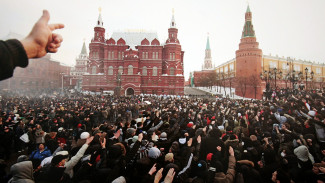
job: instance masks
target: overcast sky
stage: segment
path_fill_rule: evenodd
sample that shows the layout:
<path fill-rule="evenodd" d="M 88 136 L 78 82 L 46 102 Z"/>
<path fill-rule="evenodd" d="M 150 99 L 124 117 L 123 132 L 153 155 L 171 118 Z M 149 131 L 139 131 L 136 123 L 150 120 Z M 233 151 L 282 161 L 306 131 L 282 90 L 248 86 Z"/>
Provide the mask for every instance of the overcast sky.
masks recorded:
<path fill-rule="evenodd" d="M 207 33 L 209 32 L 213 63 L 217 66 L 235 57 L 235 52 L 238 48 L 244 24 L 244 18 L 248 1 L 252 14 L 254 27 L 257 39 L 264 55 L 276 55 L 317 62 L 325 62 L 325 0 L 204 0 L 77 0 L 2 0 L 0 7 L 0 38 L 5 37 L 10 31 L 23 35 L 27 35 L 34 24 L 42 14 L 42 9 L 48 9 L 51 16 L 50 23 L 65 23 L 65 28 L 56 32 L 62 34 L 64 41 L 58 53 L 52 54 L 52 58 L 68 65 L 75 65 L 75 59 L 80 53 L 84 38 L 88 47 L 90 41 L 93 36 L 93 29 L 97 21 L 99 12 L 97 8 L 101 7 L 104 27 L 110 37 L 114 31 L 122 31 L 128 29 L 141 29 L 157 32 L 159 40 L 162 44 L 166 41 L 173 8 L 175 9 L 175 19 L 179 32 L 178 36 L 184 52 L 184 67 L 186 80 L 190 71 L 200 70 L 204 61 Z"/>

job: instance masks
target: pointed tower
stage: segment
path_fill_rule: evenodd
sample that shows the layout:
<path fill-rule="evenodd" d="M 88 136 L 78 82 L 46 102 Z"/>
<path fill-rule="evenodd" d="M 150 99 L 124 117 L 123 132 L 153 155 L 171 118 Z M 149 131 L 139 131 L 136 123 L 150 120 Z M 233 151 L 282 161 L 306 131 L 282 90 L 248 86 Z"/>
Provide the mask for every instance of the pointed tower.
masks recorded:
<path fill-rule="evenodd" d="M 172 92 L 183 94 L 184 92 L 184 80 L 183 57 L 184 53 L 182 50 L 180 43 L 178 39 L 178 30 L 176 26 L 176 23 L 174 14 L 174 10 L 173 8 L 172 16 L 170 24 L 170 28 L 168 30 L 168 37 L 164 46 L 163 51 L 163 56 L 164 54 L 163 61 L 162 70 L 163 74 L 168 76 L 169 83 L 175 83 L 174 85 L 176 90 L 169 93 L 174 93 Z"/>
<path fill-rule="evenodd" d="M 256 98 L 261 99 L 262 97 L 262 93 L 260 75 L 262 67 L 261 62 L 262 64 L 262 51 L 259 47 L 259 43 L 256 40 L 255 32 L 253 27 L 252 20 L 252 13 L 248 4 L 245 16 L 245 22 L 240 43 L 239 48 L 236 52 L 236 77 L 238 81 L 243 81 L 240 83 L 246 82 L 246 92 L 241 89 L 242 85 L 236 87 L 236 94 L 241 96 L 245 93 L 245 97 L 251 98 L 255 98 L 255 88 L 256 90 Z M 253 80 L 257 82 L 248 82 Z"/>
<path fill-rule="evenodd" d="M 94 36 L 93 40 L 97 42 L 104 42 L 105 40 L 105 30 L 103 26 L 103 23 L 101 13 L 101 8 L 99 8 L 99 14 L 97 22 L 95 27 L 94 28 Z"/>
<path fill-rule="evenodd" d="M 211 52 L 209 40 L 209 34 L 208 34 L 206 46 L 205 53 L 205 57 L 204 61 L 203 70 L 206 70 L 213 69 L 212 64 Z"/>

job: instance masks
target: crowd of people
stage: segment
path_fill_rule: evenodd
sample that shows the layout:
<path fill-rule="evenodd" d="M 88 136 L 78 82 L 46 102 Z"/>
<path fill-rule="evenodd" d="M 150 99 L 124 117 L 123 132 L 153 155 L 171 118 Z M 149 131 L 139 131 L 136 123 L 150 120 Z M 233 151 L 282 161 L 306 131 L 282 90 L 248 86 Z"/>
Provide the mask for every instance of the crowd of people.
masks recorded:
<path fill-rule="evenodd" d="M 325 93 L 318 91 L 308 92 L 301 90 L 295 94 L 277 95 L 268 100 L 248 100 L 220 99 L 168 96 L 137 96 L 123 97 L 95 95 L 87 95 L 79 93 L 68 95 L 56 95 L 49 91 L 40 93 L 32 92 L 33 95 L 11 92 L 0 94 L 0 182 L 115 182 L 139 183 L 160 182 L 207 182 L 282 182 L 325 182 Z M 17 158 L 9 171 L 5 171 L 11 158 Z"/>

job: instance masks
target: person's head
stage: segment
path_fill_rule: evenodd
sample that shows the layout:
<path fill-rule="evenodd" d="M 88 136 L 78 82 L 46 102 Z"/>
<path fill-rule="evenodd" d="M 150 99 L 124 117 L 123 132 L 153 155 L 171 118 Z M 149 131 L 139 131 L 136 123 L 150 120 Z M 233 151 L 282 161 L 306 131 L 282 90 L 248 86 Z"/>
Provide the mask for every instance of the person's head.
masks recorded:
<path fill-rule="evenodd" d="M 276 170 L 278 171 L 273 172 L 271 180 L 276 183 L 291 183 L 291 180 L 289 174 L 284 171 L 280 169 Z"/>
<path fill-rule="evenodd" d="M 51 165 L 57 167 L 64 167 L 65 164 L 67 159 L 67 156 L 63 155 L 57 155 L 53 157 L 51 161 Z"/>
<path fill-rule="evenodd" d="M 40 143 L 42 144 L 39 144 L 39 150 L 44 150 L 45 148 L 44 144 Z"/>

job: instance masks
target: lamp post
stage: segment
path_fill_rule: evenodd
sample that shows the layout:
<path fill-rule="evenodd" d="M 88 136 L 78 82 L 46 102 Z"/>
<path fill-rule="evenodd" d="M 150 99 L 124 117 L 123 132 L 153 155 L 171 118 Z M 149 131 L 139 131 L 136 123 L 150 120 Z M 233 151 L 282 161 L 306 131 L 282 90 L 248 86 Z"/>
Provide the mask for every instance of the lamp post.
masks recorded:
<path fill-rule="evenodd" d="M 306 92 L 307 90 L 307 84 L 308 76 L 307 78 L 308 74 L 308 69 L 306 66 L 305 70 L 306 82 Z M 310 79 L 313 79 L 314 73 L 312 70 L 310 74 Z"/>
<path fill-rule="evenodd" d="M 64 88 L 63 84 L 64 86 L 63 81 L 64 73 L 63 72 L 59 74 L 61 74 L 61 92 L 63 95 L 63 86 Z"/>

